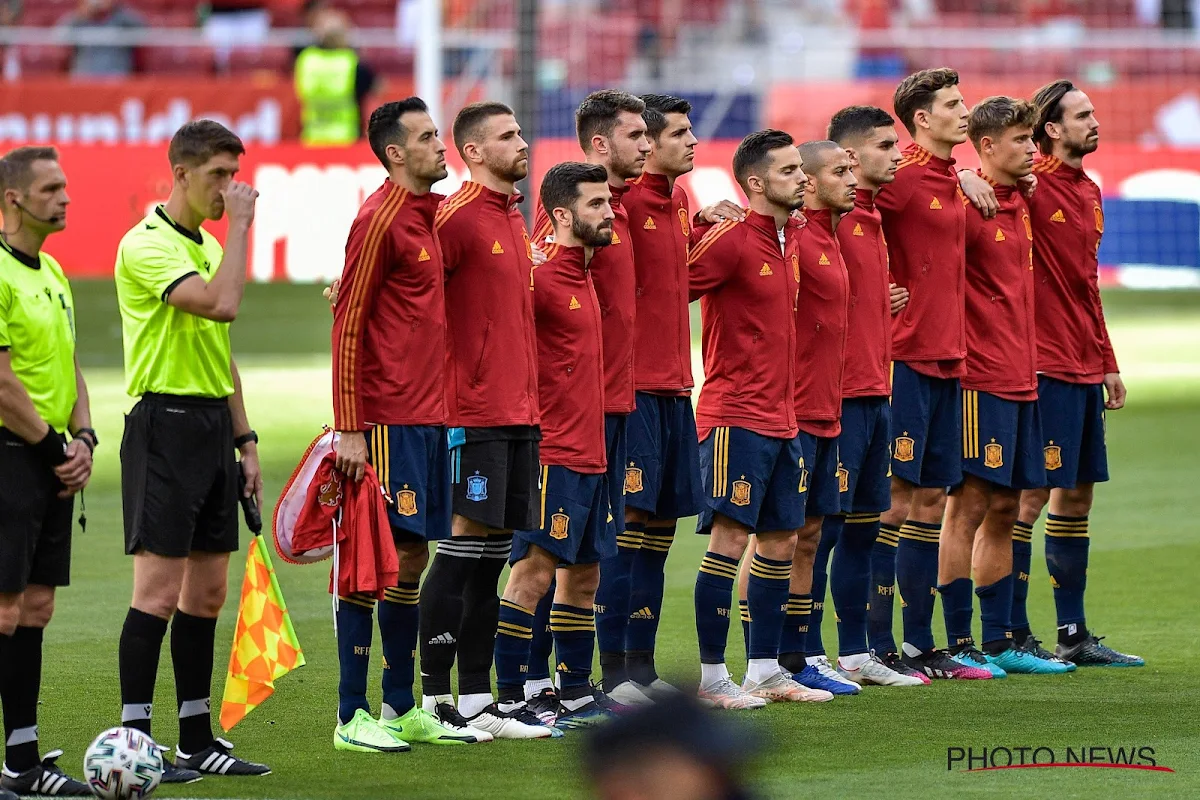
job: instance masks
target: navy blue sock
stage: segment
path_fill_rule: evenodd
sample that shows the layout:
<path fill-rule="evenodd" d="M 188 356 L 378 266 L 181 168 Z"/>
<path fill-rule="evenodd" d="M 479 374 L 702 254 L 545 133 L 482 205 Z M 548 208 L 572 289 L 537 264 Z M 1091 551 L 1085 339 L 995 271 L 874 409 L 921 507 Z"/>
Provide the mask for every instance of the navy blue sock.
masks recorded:
<path fill-rule="evenodd" d="M 414 707 L 415 654 L 417 647 L 419 623 L 419 584 L 415 582 L 399 582 L 395 588 L 388 588 L 378 610 L 378 619 L 384 656 L 383 683 L 383 702 L 400 717 Z"/>
<path fill-rule="evenodd" d="M 979 599 L 982 630 L 981 641 L 985 649 L 1011 641 L 1012 637 L 1010 618 L 1014 585 L 1013 575 L 1009 574 L 989 585 L 976 588 L 975 593 Z"/>
<path fill-rule="evenodd" d="M 751 619 L 747 600 L 738 600 L 739 610 L 739 615 L 741 623 L 744 640 L 744 646 L 747 652 L 749 651 L 750 637 L 750 625 Z"/>
<path fill-rule="evenodd" d="M 553 637 L 550 628 L 550 613 L 557 581 L 552 581 L 549 590 L 539 603 L 534 613 L 534 620 L 532 624 L 533 634 L 530 649 L 527 679 L 532 680 L 549 679 L 551 674 L 549 660 L 553 651 Z"/>
<path fill-rule="evenodd" d="M 773 659 L 778 657 L 781 637 L 788 598 L 791 567 L 791 561 L 767 559 L 756 552 L 751 562 L 747 593 L 748 608 L 751 616 L 750 635 L 747 657 L 751 659 Z"/>
<path fill-rule="evenodd" d="M 339 697 L 338 719 L 343 723 L 348 722 L 359 709 L 370 711 L 366 695 L 368 673 L 374 626 L 373 620 L 374 598 L 358 595 L 340 597 L 336 615 L 340 676 L 338 689 Z"/>
<path fill-rule="evenodd" d="M 938 546 L 941 524 L 907 521 L 900 530 L 896 561 L 897 588 L 901 597 L 904 641 L 923 651 L 934 650 L 932 623 L 936 593 L 938 565 Z"/>
<path fill-rule="evenodd" d="M 604 686 L 607 691 L 628 679 L 625 664 L 626 637 L 631 609 L 631 579 L 635 558 L 641 546 L 645 527 L 643 523 L 625 522 L 625 531 L 617 535 L 617 554 L 600 562 L 600 580 L 595 599 L 595 617 L 596 637 L 600 652 Z"/>
<path fill-rule="evenodd" d="M 852 514 L 846 518 L 834 550 L 831 571 L 831 593 L 837 619 L 838 631 L 839 657 L 870 652 L 867 637 L 867 620 L 870 597 L 872 552 L 879 532 L 879 514 Z M 826 517 L 826 526 L 831 520 L 841 517 Z"/>
<path fill-rule="evenodd" d="M 570 606 L 565 604 L 554 603 L 551 609 L 550 622 L 554 640 L 561 699 L 566 700 L 580 699 L 590 694 L 591 688 L 589 681 L 595 645 L 596 634 L 594 609 Z"/>
<path fill-rule="evenodd" d="M 958 578 L 947 584 L 938 586 L 937 590 L 942 597 L 942 604 L 947 632 L 947 643 L 950 648 L 973 644 L 974 640 L 971 633 L 973 612 L 973 584 L 971 578 Z"/>
<path fill-rule="evenodd" d="M 879 532 L 871 551 L 871 582 L 869 595 L 868 626 L 869 647 L 881 655 L 898 652 L 893 632 L 893 610 L 896 588 L 895 583 L 899 528 L 880 523 Z"/>
<path fill-rule="evenodd" d="M 838 515 L 825 517 L 822 527 L 814 562 L 811 596 L 813 601 L 808 631 L 805 640 L 805 654 L 810 657 L 823 655 L 825 651 L 822 628 L 823 622 L 823 612 L 828 594 L 830 557 L 834 551 L 845 518 Z"/>
<path fill-rule="evenodd" d="M 1027 610 L 1027 605 L 1032 557 L 1032 546 L 1031 542 L 1033 525 L 1019 521 L 1014 525 L 1013 536 L 1013 600 L 1010 619 L 1014 638 L 1023 639 L 1031 633 Z"/>
<path fill-rule="evenodd" d="M 1060 643 L 1073 643 L 1086 635 L 1084 604 L 1090 538 L 1088 534 L 1088 517 L 1066 517 L 1049 514 L 1046 523 L 1045 554 L 1056 606 Z"/>
<path fill-rule="evenodd" d="M 705 554 L 698 573 L 694 593 L 695 615 L 701 663 L 724 664 L 733 587 L 737 575 L 738 561 L 710 551 Z"/>
<path fill-rule="evenodd" d="M 646 531 L 641 548 L 634 559 L 631 583 L 631 612 L 626 637 L 626 652 L 631 653 L 648 653 L 653 654 L 663 601 L 665 581 L 665 565 L 675 534 L 674 527 L 653 526 Z M 633 679 L 643 682 L 636 674 Z M 653 663 L 651 659 L 651 672 L 653 672 Z M 651 680 L 658 675 L 652 674 Z"/>
<path fill-rule="evenodd" d="M 530 656 L 530 647 L 533 636 L 534 614 L 528 610 L 507 600 L 501 599 L 494 655 L 497 688 L 500 702 L 521 702 L 524 698 L 524 684 L 528 674 L 528 663 Z"/>
<path fill-rule="evenodd" d="M 812 595 L 789 593 L 779 649 L 779 662 L 785 671 L 796 673 L 802 671 L 805 665 L 806 638 L 810 631 L 811 612 L 813 604 Z"/>

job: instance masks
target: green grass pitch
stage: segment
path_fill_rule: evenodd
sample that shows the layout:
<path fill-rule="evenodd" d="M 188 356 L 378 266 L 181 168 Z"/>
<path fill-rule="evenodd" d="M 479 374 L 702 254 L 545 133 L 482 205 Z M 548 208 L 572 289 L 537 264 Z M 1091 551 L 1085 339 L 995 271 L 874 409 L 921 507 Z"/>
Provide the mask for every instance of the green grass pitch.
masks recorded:
<path fill-rule="evenodd" d="M 1099 489 L 1093 516 L 1088 620 L 1117 647 L 1146 657 L 1146 669 L 1081 671 L 1062 677 L 1022 677 L 971 685 L 939 683 L 923 689 L 876 689 L 816 706 L 775 706 L 742 716 L 770 742 L 753 767 L 753 779 L 766 796 L 1035 796 L 1092 797 L 1103 790 L 1133 796 L 1195 796 L 1200 794 L 1200 710 L 1196 699 L 1200 633 L 1195 612 L 1200 553 L 1200 293 L 1106 293 L 1111 329 L 1129 388 L 1129 407 L 1108 419 L 1112 482 Z M 261 780 L 210 778 L 192 786 L 162 790 L 161 797 L 258 798 L 559 798 L 585 795 L 576 760 L 577 734 L 559 740 L 449 748 L 421 747 L 394 757 L 335 754 L 331 743 L 336 704 L 337 667 L 326 566 L 294 567 L 275 563 L 309 665 L 279 681 L 276 694 L 231 733 L 240 754 L 272 764 L 275 774 Z M 43 746 L 65 748 L 64 766 L 77 775 L 87 742 L 118 719 L 117 642 L 129 596 L 131 564 L 122 554 L 118 458 L 122 413 L 130 408 L 120 378 L 120 334 L 112 283 L 77 284 L 81 354 L 91 389 L 94 423 L 103 441 L 87 498 L 88 532 L 76 535 L 72 586 L 62 591 L 47 639 L 40 723 Z M 234 334 L 252 422 L 260 434 L 269 504 L 307 443 L 329 419 L 328 310 L 314 286 L 250 286 Z M 1153 747 L 1158 761 L 1176 773 L 1100 770 L 947 771 L 947 747 Z M 699 678 L 690 593 L 704 543 L 684 528 L 671 554 L 658 660 L 661 673 L 685 683 Z M 1053 609 L 1038 529 L 1030 603 L 1036 633 L 1053 638 Z M 243 552 L 234 558 L 229 602 L 219 630 L 214 702 L 218 705 L 240 584 Z M 156 735 L 163 744 L 175 742 L 174 697 L 166 651 L 156 701 Z M 743 657 L 736 625 L 731 629 L 730 663 L 736 671 Z M 837 647 L 832 614 L 826 614 L 826 643 Z"/>

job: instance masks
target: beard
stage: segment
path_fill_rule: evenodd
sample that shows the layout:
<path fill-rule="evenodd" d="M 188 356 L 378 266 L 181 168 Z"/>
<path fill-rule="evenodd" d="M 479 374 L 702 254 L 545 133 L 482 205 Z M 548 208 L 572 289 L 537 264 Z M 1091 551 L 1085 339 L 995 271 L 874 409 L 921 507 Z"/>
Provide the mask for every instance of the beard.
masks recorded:
<path fill-rule="evenodd" d="M 613 228 L 611 222 L 602 223 L 598 226 L 590 226 L 583 222 L 579 217 L 575 217 L 572 222 L 572 235 L 585 246 L 592 247 L 601 247 L 612 244 Z"/>
<path fill-rule="evenodd" d="M 763 195 L 766 200 L 775 205 L 783 207 L 790 211 L 794 211 L 803 207 L 803 194 L 795 195 L 781 193 L 776 191 L 769 185 Z"/>
<path fill-rule="evenodd" d="M 507 163 L 489 160 L 485 165 L 489 172 L 505 182 L 515 183 L 528 177 L 528 154 L 524 154 Z M 524 164 L 520 162 L 524 159 Z"/>
<path fill-rule="evenodd" d="M 643 174 L 645 161 L 640 159 L 640 154 L 628 160 L 619 160 L 614 156 L 610 165 L 612 171 L 623 180 L 630 180 L 638 177 Z"/>
<path fill-rule="evenodd" d="M 1094 152 L 1098 149 L 1099 143 L 1099 138 L 1097 137 L 1090 139 L 1086 137 L 1080 141 L 1069 143 L 1066 148 L 1069 154 L 1075 158 L 1081 158 Z"/>

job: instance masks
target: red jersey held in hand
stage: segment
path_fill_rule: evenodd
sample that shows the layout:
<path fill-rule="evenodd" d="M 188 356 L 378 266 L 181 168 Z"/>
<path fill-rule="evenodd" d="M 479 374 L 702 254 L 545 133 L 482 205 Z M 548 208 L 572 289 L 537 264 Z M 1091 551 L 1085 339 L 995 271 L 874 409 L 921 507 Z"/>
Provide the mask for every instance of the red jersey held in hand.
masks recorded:
<path fill-rule="evenodd" d="M 1021 193 L 1014 187 L 996 185 L 995 190 L 1000 209 L 992 220 L 985 220 L 980 211 L 964 199 L 967 214 L 966 265 L 966 299 L 968 350 L 966 375 L 962 379 L 962 388 L 986 392 L 1007 400 L 1028 401 L 1037 399 L 1037 342 L 1034 309 L 1033 236 L 1027 205 Z"/>
<path fill-rule="evenodd" d="M 855 209 L 840 219 L 836 233 L 849 279 L 848 329 L 843 377 L 842 393 L 844 398 L 890 396 L 891 340 L 890 285 L 886 245 L 883 238 L 881 217 L 874 204 L 873 190 L 857 189 Z"/>
<path fill-rule="evenodd" d="M 468 427 L 529 426 L 539 425 L 536 341 L 533 316 L 533 290 L 530 242 L 518 205 L 521 195 L 501 193 L 469 180 L 459 191 L 445 200 L 436 217 L 436 226 L 443 253 L 446 276 L 445 295 L 447 322 L 446 399 L 450 425 Z"/>
<path fill-rule="evenodd" d="M 388 180 L 366 200 L 352 225 L 346 247 L 346 259 L 332 329 L 334 414 L 337 431 L 365 431 L 374 424 L 405 425 L 443 425 L 447 420 L 444 379 L 446 327 L 442 255 L 434 229 L 434 216 L 442 197 L 432 193 L 416 196 Z"/>
<path fill-rule="evenodd" d="M 820 437 L 833 437 L 840 433 L 843 368 L 847 334 L 849 280 L 839 244 L 835 236 L 832 211 L 804 209 L 807 224 L 798 232 L 798 255 L 793 255 L 791 260 L 799 285 L 796 309 L 796 371 L 795 400 L 797 424 L 800 430 Z"/>
<path fill-rule="evenodd" d="M 893 319 L 893 359 L 907 363 L 914 371 L 931 377 L 948 378 L 965 375 L 966 339 L 964 313 L 965 273 L 965 212 L 953 159 L 941 159 L 915 143 L 904 149 L 905 157 L 898 167 L 894 182 L 883 187 L 876 197 L 889 252 L 891 272 L 897 284 L 908 289 L 911 298 L 903 311 Z"/>
<path fill-rule="evenodd" d="M 534 303 L 537 339 L 539 392 L 542 434 L 540 458 L 542 465 L 565 466 L 577 472 L 593 474 L 604 472 L 607 464 L 604 412 L 604 371 L 601 312 L 582 247 L 566 247 L 551 243 L 544 245 L 548 260 L 534 270 Z"/>
<path fill-rule="evenodd" d="M 677 181 L 673 188 L 666 176 L 647 172 L 631 183 L 621 203 L 626 211 L 636 270 L 635 359 L 635 388 L 639 391 L 676 396 L 686 394 L 693 386 L 689 305 L 688 246 L 691 233 L 689 202 L 686 192 Z"/>
<path fill-rule="evenodd" d="M 635 319 L 637 278 L 629 229 L 629 219 L 621 201 L 628 187 L 610 185 L 612 209 L 614 213 L 612 245 L 596 249 L 589 267 L 602 314 L 605 364 L 605 414 L 629 414 L 635 407 L 634 372 Z M 552 226 L 543 206 L 539 204 L 535 224 L 535 240 L 542 241 L 552 233 Z"/>
<path fill-rule="evenodd" d="M 1038 345 L 1038 370 L 1051 377 L 1073 383 L 1101 383 L 1105 374 L 1119 371 L 1105 322 L 1098 281 L 1098 251 L 1104 228 L 1104 219 L 1100 189 L 1082 170 L 1070 167 L 1054 156 L 1038 159 L 1034 169 L 1039 182 L 1029 202 L 1034 234 L 1034 271 L 1037 307 Z"/>
<path fill-rule="evenodd" d="M 795 321 L 797 282 L 793 256 L 798 256 L 797 233 L 803 223 L 791 218 L 785 226 L 783 243 L 773 218 L 750 210 L 744 221 L 727 220 L 711 228 L 689 255 L 690 297 L 701 301 L 705 381 L 699 397 L 696 416 L 699 439 L 705 439 L 714 427 L 741 427 L 764 436 L 792 439 L 798 432 L 794 404 L 796 348 Z"/>

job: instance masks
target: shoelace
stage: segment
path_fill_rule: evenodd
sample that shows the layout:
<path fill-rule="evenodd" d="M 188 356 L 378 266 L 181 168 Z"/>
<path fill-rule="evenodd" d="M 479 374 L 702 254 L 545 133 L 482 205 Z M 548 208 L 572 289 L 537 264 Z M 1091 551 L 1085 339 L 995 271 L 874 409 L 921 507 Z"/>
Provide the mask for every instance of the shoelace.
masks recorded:
<path fill-rule="evenodd" d="M 828 679 L 840 682 L 846 681 L 840 674 L 836 672 L 827 658 L 823 658 L 816 662 L 815 666 L 819 674 Z"/>
<path fill-rule="evenodd" d="M 981 652 L 972 648 L 967 648 L 959 652 L 957 655 L 977 665 L 983 665 L 987 663 Z"/>
<path fill-rule="evenodd" d="M 468 727 L 467 721 L 456 708 L 448 704 L 440 704 L 437 708 L 437 716 L 443 724 L 460 729 Z"/>

